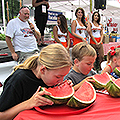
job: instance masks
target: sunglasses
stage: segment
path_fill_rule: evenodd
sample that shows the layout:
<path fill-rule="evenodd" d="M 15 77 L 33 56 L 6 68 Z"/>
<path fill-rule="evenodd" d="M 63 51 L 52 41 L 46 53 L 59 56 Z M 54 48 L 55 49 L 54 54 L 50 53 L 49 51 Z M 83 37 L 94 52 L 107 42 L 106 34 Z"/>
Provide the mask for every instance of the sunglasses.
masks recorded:
<path fill-rule="evenodd" d="M 29 7 L 27 6 L 22 6 L 20 9 L 20 10 L 24 8 L 28 8 L 29 10 Z"/>

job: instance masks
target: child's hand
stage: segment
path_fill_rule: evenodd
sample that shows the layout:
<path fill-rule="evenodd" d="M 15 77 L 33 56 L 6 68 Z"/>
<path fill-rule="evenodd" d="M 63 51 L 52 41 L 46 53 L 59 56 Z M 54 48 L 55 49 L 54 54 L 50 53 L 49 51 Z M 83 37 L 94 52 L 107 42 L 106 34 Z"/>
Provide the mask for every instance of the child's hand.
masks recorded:
<path fill-rule="evenodd" d="M 47 99 L 47 98 L 43 97 L 43 95 L 50 95 L 50 93 L 44 91 L 40 91 L 40 89 L 41 87 L 39 86 L 39 88 L 37 90 L 36 93 L 30 99 L 26 101 L 28 105 L 28 109 L 30 109 L 36 106 L 46 106 L 46 105 L 53 105 L 54 103 L 51 100 Z M 40 91 L 40 92 L 39 91 Z"/>
<path fill-rule="evenodd" d="M 73 86 L 73 84 L 71 80 L 67 80 L 67 81 L 70 86 Z"/>
<path fill-rule="evenodd" d="M 93 80 L 91 76 L 89 77 L 88 77 L 85 79 L 89 82 L 95 82 L 95 80 Z"/>

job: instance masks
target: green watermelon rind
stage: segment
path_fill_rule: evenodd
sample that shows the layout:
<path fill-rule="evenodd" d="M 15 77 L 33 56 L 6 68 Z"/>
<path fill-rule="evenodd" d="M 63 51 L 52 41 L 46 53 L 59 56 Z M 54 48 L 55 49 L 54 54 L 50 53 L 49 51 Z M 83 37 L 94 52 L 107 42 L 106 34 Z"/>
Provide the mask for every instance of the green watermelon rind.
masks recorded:
<path fill-rule="evenodd" d="M 113 72 L 120 77 L 120 72 L 117 67 L 116 67 Z"/>
<path fill-rule="evenodd" d="M 70 107 L 80 108 L 84 108 L 90 105 L 95 101 L 96 97 L 96 93 L 95 89 L 91 83 L 88 84 L 91 84 L 92 89 L 93 87 L 94 93 L 94 97 L 91 101 L 87 102 L 89 101 L 82 101 L 77 98 L 73 95 L 71 99 L 67 102 L 67 105 Z"/>
<path fill-rule="evenodd" d="M 120 87 L 111 80 L 106 84 L 105 88 L 109 94 L 110 96 L 115 97 L 120 97 Z"/>
<path fill-rule="evenodd" d="M 72 86 L 72 89 L 73 93 L 72 91 L 71 95 L 64 97 L 56 97 L 49 95 L 51 96 L 47 95 L 44 95 L 44 97 L 49 99 L 55 103 L 53 104 L 63 104 L 67 103 L 69 99 L 73 96 L 74 92 L 74 88 Z M 41 90 L 44 91 L 45 90 L 44 87 L 41 87 Z"/>
<path fill-rule="evenodd" d="M 98 90 L 104 89 L 107 83 L 105 84 L 98 81 L 93 77 L 95 76 L 92 76 L 92 78 L 94 81 L 95 82 L 90 81 L 90 83 L 92 83 L 95 88 L 96 89 L 100 89 Z M 110 80 L 112 79 L 108 73 L 107 72 L 105 73 L 109 76 Z"/>

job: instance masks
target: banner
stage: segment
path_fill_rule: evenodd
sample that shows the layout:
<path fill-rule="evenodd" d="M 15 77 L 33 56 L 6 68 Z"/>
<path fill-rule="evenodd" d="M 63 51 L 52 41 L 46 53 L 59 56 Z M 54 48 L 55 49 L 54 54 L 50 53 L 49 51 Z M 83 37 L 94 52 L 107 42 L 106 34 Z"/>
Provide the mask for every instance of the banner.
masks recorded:
<path fill-rule="evenodd" d="M 48 12 L 48 16 L 47 25 L 50 25 L 57 24 L 57 16 L 60 14 L 64 14 L 61 12 L 49 10 Z"/>

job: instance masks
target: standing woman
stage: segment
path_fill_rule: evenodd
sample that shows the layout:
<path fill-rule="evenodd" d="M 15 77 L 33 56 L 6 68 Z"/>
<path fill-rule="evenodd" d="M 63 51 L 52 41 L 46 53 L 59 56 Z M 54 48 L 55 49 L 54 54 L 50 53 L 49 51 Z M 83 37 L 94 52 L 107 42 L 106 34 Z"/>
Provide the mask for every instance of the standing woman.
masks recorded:
<path fill-rule="evenodd" d="M 97 11 L 93 13 L 92 18 L 91 28 L 90 35 L 91 39 L 90 37 L 90 43 L 91 45 L 96 51 L 99 55 L 98 60 L 99 58 L 99 67 L 101 71 L 101 63 L 103 60 L 104 56 L 103 43 L 102 44 L 103 36 L 103 26 L 104 25 L 100 24 L 100 16 L 99 11 L 98 13 Z"/>
<path fill-rule="evenodd" d="M 39 30 L 40 30 L 41 36 L 41 43 L 40 45 L 40 40 L 38 40 L 38 46 L 46 46 L 44 43 L 44 32 L 48 17 L 48 10 L 46 10 L 50 7 L 49 6 L 48 0 L 32 0 L 32 4 L 34 8 L 35 6 L 35 16 L 36 24 Z"/>
<path fill-rule="evenodd" d="M 59 24 L 53 27 L 53 31 L 55 42 L 60 43 L 68 50 L 69 50 L 70 44 L 70 39 L 68 30 L 67 21 L 66 17 L 64 15 L 60 14 L 57 16 L 57 24 Z"/>
<path fill-rule="evenodd" d="M 90 29 L 89 24 L 88 25 L 85 21 L 85 13 L 83 9 L 81 8 L 77 8 L 75 14 L 75 15 L 77 19 L 75 21 L 74 19 L 71 25 L 71 32 L 74 37 L 74 40 L 73 45 L 74 45 L 80 42 L 86 42 L 86 32 L 89 31 L 89 27 Z"/>

